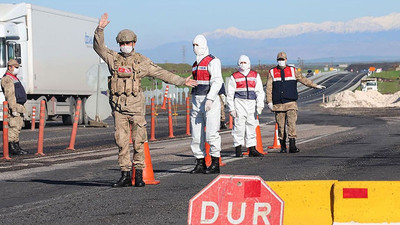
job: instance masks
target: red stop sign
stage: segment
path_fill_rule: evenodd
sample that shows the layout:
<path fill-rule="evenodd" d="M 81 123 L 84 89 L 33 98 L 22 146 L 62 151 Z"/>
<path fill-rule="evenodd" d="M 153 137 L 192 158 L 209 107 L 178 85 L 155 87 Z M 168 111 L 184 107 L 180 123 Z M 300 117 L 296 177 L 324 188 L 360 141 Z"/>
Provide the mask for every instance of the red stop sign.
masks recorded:
<path fill-rule="evenodd" d="M 188 214 L 188 224 L 192 225 L 203 224 L 258 224 L 283 225 L 283 215 L 284 203 L 282 199 L 265 183 L 261 177 L 257 176 L 220 175 L 216 178 L 190 200 Z"/>

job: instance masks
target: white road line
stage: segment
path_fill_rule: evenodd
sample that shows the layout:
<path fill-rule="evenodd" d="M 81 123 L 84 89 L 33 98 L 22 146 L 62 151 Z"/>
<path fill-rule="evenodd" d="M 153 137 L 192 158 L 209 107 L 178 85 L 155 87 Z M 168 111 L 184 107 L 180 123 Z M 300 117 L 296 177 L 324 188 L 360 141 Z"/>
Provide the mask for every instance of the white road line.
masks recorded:
<path fill-rule="evenodd" d="M 194 167 L 194 165 L 189 165 L 191 166 L 185 166 L 177 167 L 167 170 L 171 172 L 168 172 L 156 173 L 155 176 L 157 179 L 171 176 L 177 174 L 172 172 L 174 171 L 187 172 L 191 171 Z M 247 157 L 240 157 L 226 156 L 228 157 L 224 157 L 222 161 L 223 163 L 227 163 L 232 162 L 246 158 Z M 328 135 L 323 135 L 309 139 L 305 140 L 300 140 L 298 143 L 298 144 L 310 142 L 318 139 L 332 135 L 333 134 L 326 134 Z"/>
<path fill-rule="evenodd" d="M 94 153 L 106 151 L 111 150 L 117 150 L 117 147 L 111 147 L 109 148 L 100 149 L 96 150 L 90 150 L 78 152 L 70 151 L 72 152 L 65 156 L 61 155 L 43 156 L 34 158 L 24 159 L 24 161 L 42 161 L 50 159 L 62 159 L 67 158 L 67 159 L 72 156 L 72 157 L 82 155 L 91 155 Z"/>
<path fill-rule="evenodd" d="M 118 158 L 116 153 L 115 155 L 92 160 L 86 160 L 69 162 L 65 163 L 55 164 L 50 166 L 33 168 L 18 170 L 18 172 L 12 171 L 4 172 L 0 173 L 0 180 L 11 179 L 17 179 L 23 177 L 28 176 L 34 173 L 50 171 L 58 169 L 64 169 L 67 167 L 73 167 L 88 164 L 98 163 L 102 161 L 111 160 Z M 65 156 L 56 155 L 52 156 L 47 156 L 36 158 L 26 159 L 23 161 L 27 161 L 30 163 L 34 163 L 39 164 L 42 162 L 51 162 L 69 159 L 78 159 L 83 156 L 98 155 L 104 155 L 109 154 L 109 150 L 117 150 L 117 147 L 113 147 L 111 148 L 107 148 L 101 149 L 82 152 L 74 152 Z M 172 171 L 180 171 L 187 172 L 193 169 L 194 165 L 187 165 L 169 169 L 168 172 L 156 173 L 154 177 L 160 178 L 167 177 L 177 174 Z M 304 140 L 300 139 L 297 143 L 300 144 L 309 142 L 335 134 L 333 133 L 331 134 L 327 134 Z M 223 162 L 227 163 L 239 160 L 244 159 L 243 157 L 238 157 L 228 156 L 223 158 Z M 17 166 L 27 166 L 30 164 L 22 163 Z M 9 168 L 7 167 L 0 167 L 1 168 Z M 12 165 L 8 166 L 11 167 Z"/>
<path fill-rule="evenodd" d="M 79 134 L 79 131 L 77 134 L 77 138 L 82 137 L 95 136 L 109 134 L 113 132 L 114 131 L 112 131 L 108 132 L 97 133 L 89 134 Z M 59 137 L 47 138 L 46 137 L 44 141 L 53 141 L 66 139 L 69 140 L 70 138 L 70 136 L 62 136 L 64 137 Z M 38 140 L 36 139 L 32 139 L 28 140 L 25 140 L 21 143 L 25 144 L 32 143 L 37 143 Z"/>

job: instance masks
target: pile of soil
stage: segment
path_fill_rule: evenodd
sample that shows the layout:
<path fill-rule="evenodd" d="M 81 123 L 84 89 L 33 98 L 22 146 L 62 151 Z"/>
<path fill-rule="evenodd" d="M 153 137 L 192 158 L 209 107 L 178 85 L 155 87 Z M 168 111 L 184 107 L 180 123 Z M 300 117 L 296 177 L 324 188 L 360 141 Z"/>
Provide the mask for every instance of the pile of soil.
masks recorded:
<path fill-rule="evenodd" d="M 335 95 L 333 99 L 332 99 L 327 103 L 323 105 L 323 107 L 330 108 L 334 107 L 337 108 L 377 108 L 396 107 L 400 107 L 400 91 L 393 94 L 386 94 L 384 95 L 377 91 L 365 91 L 367 92 L 359 91 L 354 92 L 346 90 Z"/>

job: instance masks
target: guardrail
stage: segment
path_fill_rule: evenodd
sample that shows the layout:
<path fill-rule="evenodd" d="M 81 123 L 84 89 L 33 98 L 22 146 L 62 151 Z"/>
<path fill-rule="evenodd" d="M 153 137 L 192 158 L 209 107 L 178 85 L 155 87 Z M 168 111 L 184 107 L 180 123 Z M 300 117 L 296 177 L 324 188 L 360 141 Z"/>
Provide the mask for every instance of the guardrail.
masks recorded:
<path fill-rule="evenodd" d="M 314 83 L 318 83 L 317 84 L 333 76 L 343 74 L 349 72 L 343 71 L 341 72 L 324 72 L 320 74 L 322 75 L 315 75 L 312 77 L 308 79 L 312 80 Z M 304 91 L 305 90 L 310 88 L 300 83 L 298 83 L 298 92 Z"/>

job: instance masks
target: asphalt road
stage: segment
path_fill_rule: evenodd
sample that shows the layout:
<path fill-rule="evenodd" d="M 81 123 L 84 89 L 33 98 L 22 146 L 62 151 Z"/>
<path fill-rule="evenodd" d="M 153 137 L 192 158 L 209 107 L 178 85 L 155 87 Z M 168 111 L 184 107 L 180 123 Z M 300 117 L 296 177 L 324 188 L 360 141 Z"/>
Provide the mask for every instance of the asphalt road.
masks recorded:
<path fill-rule="evenodd" d="M 68 145 L 71 128 L 57 121 L 48 123 L 46 128 L 44 150 L 47 156 L 39 157 L 32 156 L 36 147 L 37 131 L 24 130 L 21 138 L 23 147 L 29 151 L 30 155 L 22 157 L 16 157 L 9 162 L 0 161 L 0 224 L 168 224 L 186 224 L 189 200 L 218 175 L 188 174 L 195 165 L 190 148 L 190 137 L 184 137 L 185 127 L 174 130 L 177 139 L 164 138 L 169 135 L 165 128 L 157 129 L 156 137 L 160 140 L 149 142 L 155 178 L 162 183 L 155 185 L 148 185 L 143 188 L 111 188 L 110 184 L 120 177 L 117 161 L 117 150 L 114 144 L 112 121 L 108 121 L 110 128 L 79 127 L 75 151 L 65 150 Z M 399 180 L 400 159 L 400 109 L 326 109 L 319 107 L 317 102 L 322 100 L 321 94 L 313 94 L 306 91 L 299 94 L 301 98 L 297 127 L 298 135 L 297 142 L 301 152 L 296 154 L 282 154 L 272 149 L 264 158 L 233 158 L 232 138 L 229 130 L 222 131 L 222 158 L 226 165 L 220 169 L 222 174 L 249 175 L 257 175 L 268 181 L 305 180 Z M 264 149 L 272 145 L 274 129 L 274 116 L 265 109 L 260 119 L 260 124 Z M 168 121 L 158 118 L 159 125 Z M 334 91 L 332 85 L 323 91 Z M 337 83 L 346 76 L 329 82 Z M 316 101 L 302 105 L 301 101 Z M 184 120 L 183 114 L 177 119 Z"/>

